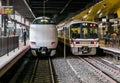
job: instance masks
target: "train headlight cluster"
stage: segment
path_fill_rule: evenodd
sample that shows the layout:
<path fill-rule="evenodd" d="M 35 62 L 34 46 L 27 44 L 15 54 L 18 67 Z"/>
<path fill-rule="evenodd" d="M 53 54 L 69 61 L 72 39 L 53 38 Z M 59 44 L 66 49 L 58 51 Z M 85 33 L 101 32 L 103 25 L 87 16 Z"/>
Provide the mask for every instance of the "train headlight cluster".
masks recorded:
<path fill-rule="evenodd" d="M 97 41 L 92 41 L 91 44 L 97 44 Z"/>
<path fill-rule="evenodd" d="M 97 25 L 95 24 L 90 24 L 90 27 L 95 27 Z"/>
<path fill-rule="evenodd" d="M 58 42 L 51 42 L 51 46 L 52 44 L 53 46 L 58 44 L 56 43 Z"/>
<path fill-rule="evenodd" d="M 88 25 L 88 23 L 84 23 L 81 25 L 86 26 Z"/>
<path fill-rule="evenodd" d="M 36 45 L 36 42 L 31 42 L 30 41 L 31 45 Z"/>
<path fill-rule="evenodd" d="M 82 49 L 82 53 L 85 54 L 90 52 L 90 48 L 86 46 L 84 46 L 80 49 Z"/>
<path fill-rule="evenodd" d="M 76 41 L 73 41 L 73 45 L 75 46 L 76 45 Z"/>

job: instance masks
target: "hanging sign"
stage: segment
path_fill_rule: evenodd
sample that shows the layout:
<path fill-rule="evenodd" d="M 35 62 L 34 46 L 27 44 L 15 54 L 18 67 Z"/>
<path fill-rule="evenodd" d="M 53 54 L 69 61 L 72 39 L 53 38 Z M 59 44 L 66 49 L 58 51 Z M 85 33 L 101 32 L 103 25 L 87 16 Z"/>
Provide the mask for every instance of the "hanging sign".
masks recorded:
<path fill-rule="evenodd" d="M 0 14 L 13 14 L 13 6 L 0 6 Z"/>

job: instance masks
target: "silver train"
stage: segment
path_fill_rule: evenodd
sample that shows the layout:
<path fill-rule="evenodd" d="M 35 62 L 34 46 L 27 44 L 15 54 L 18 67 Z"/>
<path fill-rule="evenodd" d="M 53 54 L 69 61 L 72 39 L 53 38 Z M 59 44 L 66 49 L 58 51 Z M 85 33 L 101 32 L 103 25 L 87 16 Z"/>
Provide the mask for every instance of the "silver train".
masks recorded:
<path fill-rule="evenodd" d="M 52 56 L 56 54 L 56 48 L 58 43 L 58 39 L 57 35 L 58 36 L 56 27 L 55 23 L 56 22 L 51 19 L 47 17 L 42 16 L 44 17 L 39 17 L 34 20 L 30 26 L 29 39 L 30 37 L 30 45 L 32 53 L 34 56 L 42 55 L 46 56 L 47 55 Z"/>
<path fill-rule="evenodd" d="M 86 21 L 85 21 L 76 20 L 72 21 L 62 24 L 57 25 L 58 29 L 58 37 L 59 41 L 70 47 L 71 51 L 73 55 L 95 55 L 97 50 L 96 48 L 99 46 L 98 30 L 98 24 L 96 22 Z"/>

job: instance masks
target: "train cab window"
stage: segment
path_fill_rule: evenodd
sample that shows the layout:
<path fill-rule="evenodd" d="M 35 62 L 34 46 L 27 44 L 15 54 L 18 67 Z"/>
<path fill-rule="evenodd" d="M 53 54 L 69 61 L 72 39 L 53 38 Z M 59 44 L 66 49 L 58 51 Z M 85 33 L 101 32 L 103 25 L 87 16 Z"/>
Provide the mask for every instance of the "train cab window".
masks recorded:
<path fill-rule="evenodd" d="M 70 27 L 70 35 L 71 33 L 70 37 L 73 38 L 85 38 L 83 39 L 90 38 L 97 38 L 98 37 L 97 32 L 98 32 L 98 28 L 96 24 L 92 23 L 92 26 L 91 23 L 75 23 L 77 24 L 72 24 Z"/>
<path fill-rule="evenodd" d="M 55 24 L 55 21 L 51 19 L 37 19 L 33 21 L 33 24 Z"/>
<path fill-rule="evenodd" d="M 79 24 L 74 24 L 70 26 L 70 31 L 72 39 L 73 38 L 80 38 L 80 31 Z"/>
<path fill-rule="evenodd" d="M 98 28 L 96 27 L 90 27 L 90 29 L 89 34 L 91 38 L 97 38 L 98 36 Z"/>
<path fill-rule="evenodd" d="M 81 33 L 81 38 L 87 38 L 88 36 L 88 29 L 86 28 L 82 28 Z"/>

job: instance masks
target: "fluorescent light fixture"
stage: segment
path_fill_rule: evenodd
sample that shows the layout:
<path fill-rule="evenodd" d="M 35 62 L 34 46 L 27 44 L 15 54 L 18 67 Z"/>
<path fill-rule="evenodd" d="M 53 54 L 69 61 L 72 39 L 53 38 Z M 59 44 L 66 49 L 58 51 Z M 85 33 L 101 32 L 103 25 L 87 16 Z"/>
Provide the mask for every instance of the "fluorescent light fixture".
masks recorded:
<path fill-rule="evenodd" d="M 85 16 L 82 17 L 85 18 L 89 15 L 87 13 Z"/>

